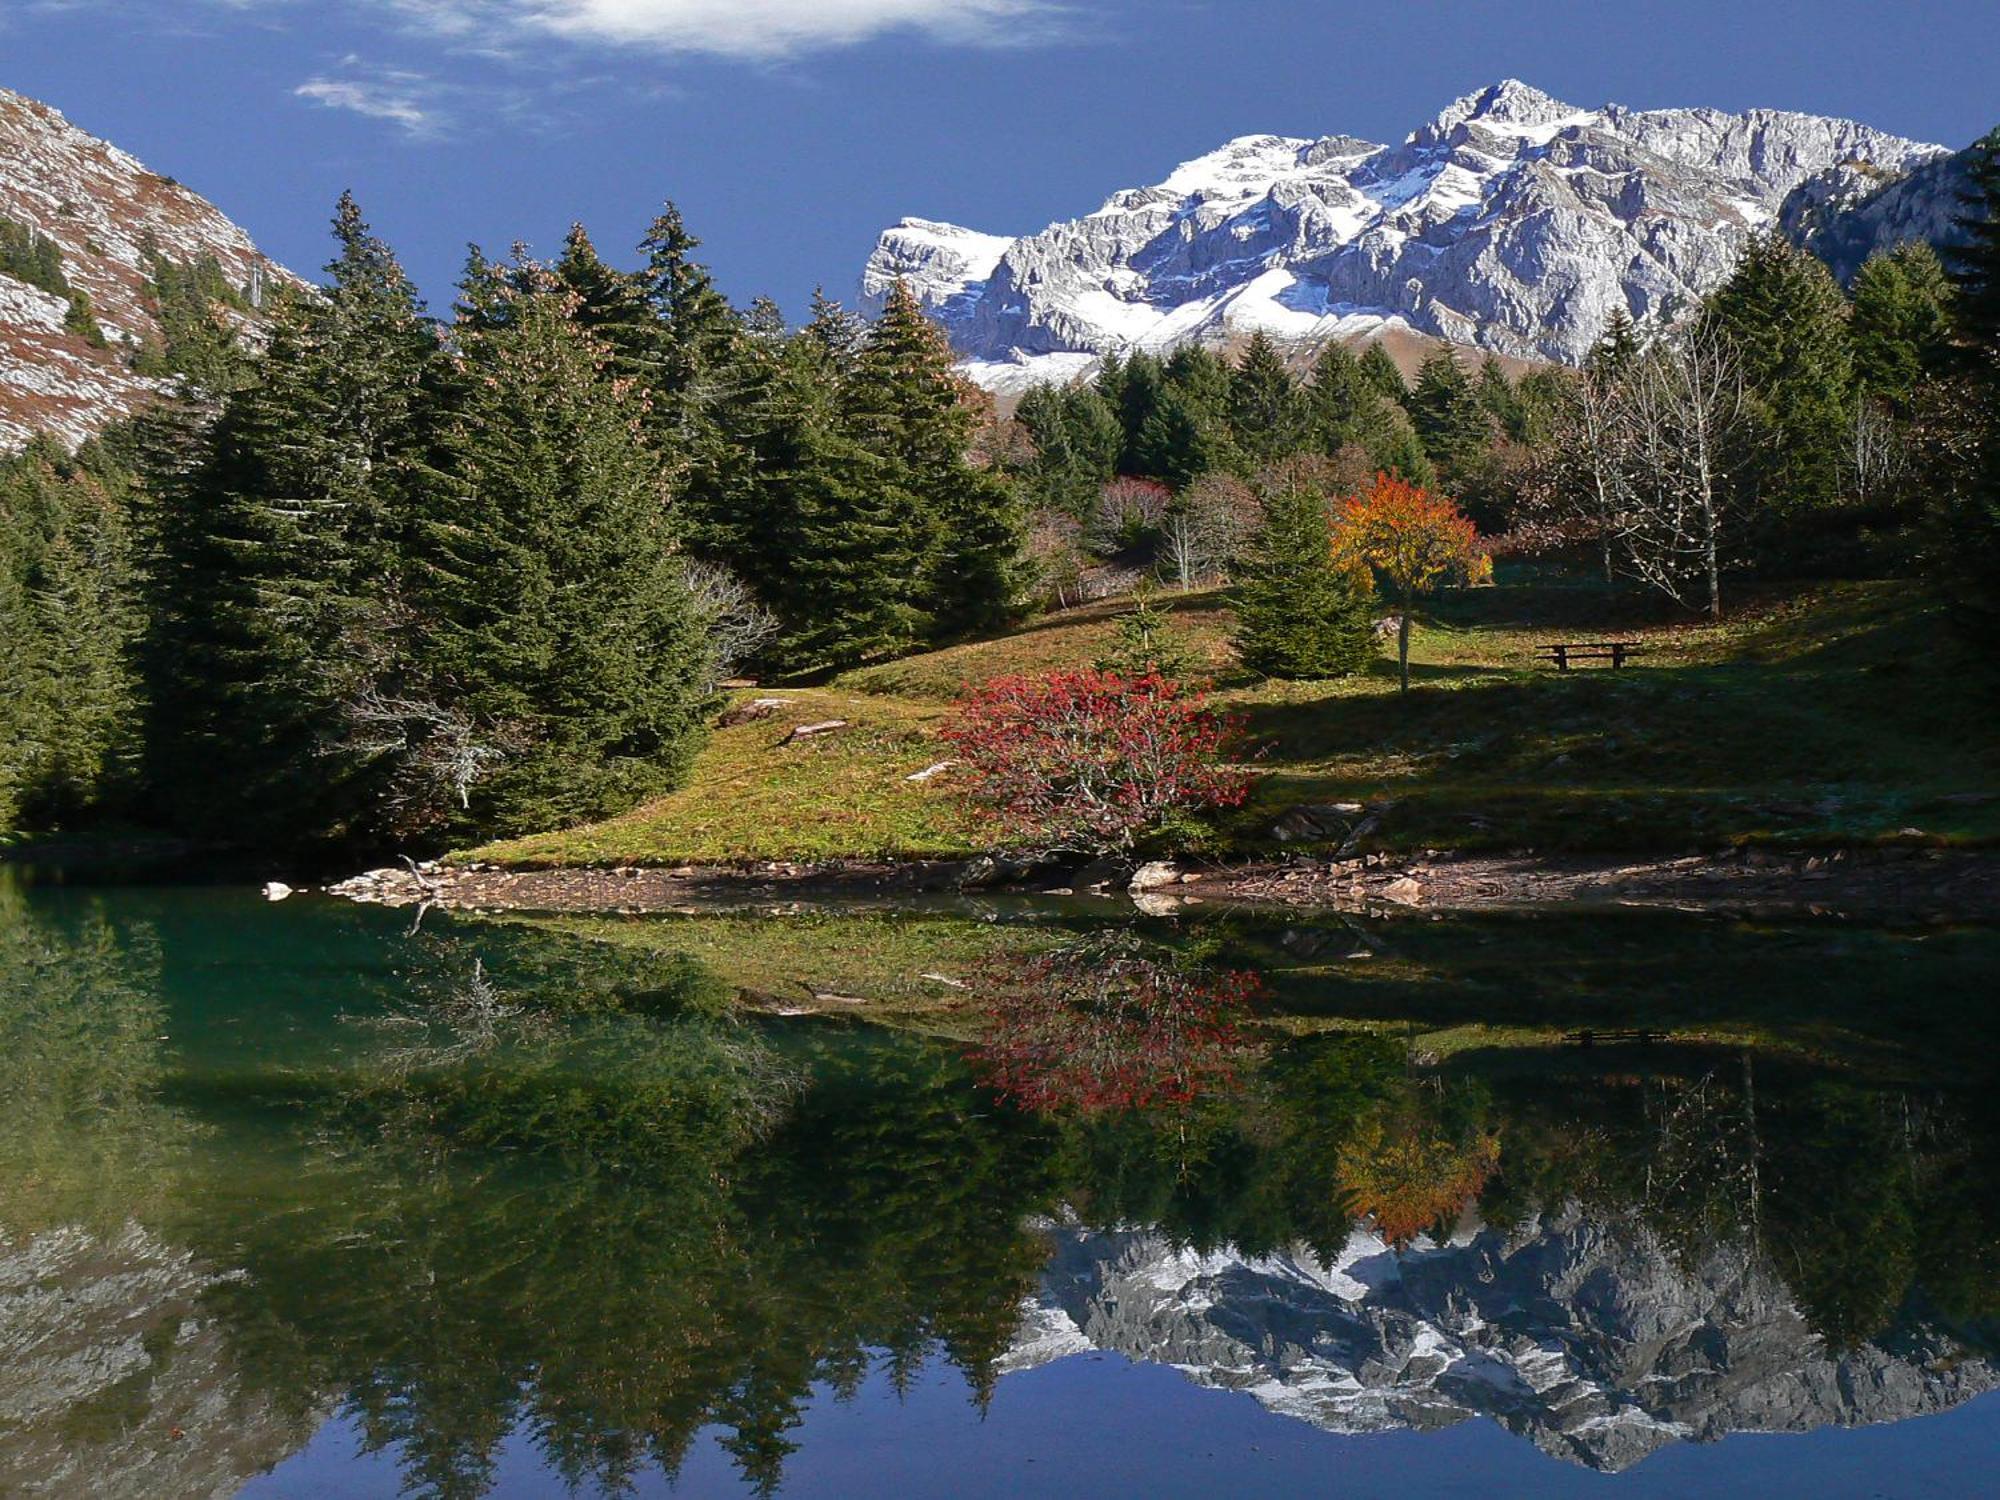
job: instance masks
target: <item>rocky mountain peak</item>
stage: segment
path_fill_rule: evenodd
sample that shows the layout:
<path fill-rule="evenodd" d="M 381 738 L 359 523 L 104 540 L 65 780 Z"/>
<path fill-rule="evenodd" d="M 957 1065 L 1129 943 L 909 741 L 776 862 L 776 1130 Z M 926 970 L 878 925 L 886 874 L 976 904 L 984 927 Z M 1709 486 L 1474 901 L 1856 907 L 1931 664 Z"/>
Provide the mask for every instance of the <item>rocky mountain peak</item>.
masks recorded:
<path fill-rule="evenodd" d="M 47 105 L 0 88 L 0 227 L 23 243 L 47 242 L 66 292 L 44 273 L 39 284 L 0 268 L 0 448 L 13 448 L 39 430 L 73 443 L 147 402 L 162 386 L 131 368 L 137 350 L 161 334 L 150 290 L 156 257 L 191 267 L 210 260 L 247 305 L 256 303 L 273 280 L 291 276 L 261 254 L 246 233 L 201 196 L 78 127 Z M 87 295 L 96 330 L 82 330 L 73 312 L 77 291 Z"/>
<path fill-rule="evenodd" d="M 862 275 L 863 308 L 874 309 L 895 279 L 906 279 L 948 330 L 971 378 L 1002 393 L 1087 372 L 1104 353 L 1168 349 L 1192 340 L 1225 346 L 1259 330 L 1302 353 L 1334 340 L 1425 334 L 1531 360 L 1579 361 L 1617 309 L 1642 322 L 1671 319 L 1725 279 L 1746 236 L 1773 223 L 1788 193 L 1842 163 L 1898 177 L 1943 152 L 1854 122 L 1771 110 L 1578 108 L 1517 80 L 1503 80 L 1456 100 L 1392 147 L 1337 133 L 1313 141 L 1269 134 L 1242 136 L 1176 167 L 1157 183 L 1113 192 L 1096 211 L 1014 239 L 907 220 L 882 236 Z"/>

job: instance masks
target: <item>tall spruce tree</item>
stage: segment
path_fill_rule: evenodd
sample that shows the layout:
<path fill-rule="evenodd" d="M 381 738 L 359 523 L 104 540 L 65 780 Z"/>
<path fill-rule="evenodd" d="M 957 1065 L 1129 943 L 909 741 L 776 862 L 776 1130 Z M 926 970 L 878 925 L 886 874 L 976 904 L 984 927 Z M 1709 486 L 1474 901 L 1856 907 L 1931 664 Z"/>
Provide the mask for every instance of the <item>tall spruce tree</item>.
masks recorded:
<path fill-rule="evenodd" d="M 605 264 L 584 227 L 579 222 L 568 231 L 561 256 L 553 263 L 553 273 L 573 298 L 572 320 L 610 352 L 609 374 L 648 386 L 660 371 L 666 355 L 664 326 L 649 298 L 646 278 Z"/>
<path fill-rule="evenodd" d="M 1359 361 L 1363 375 L 1382 395 L 1401 405 L 1407 405 L 1410 394 L 1409 387 L 1400 370 L 1379 340 L 1369 344 Z"/>
<path fill-rule="evenodd" d="M 681 575 L 667 492 L 667 467 L 645 439 L 639 395 L 614 375 L 616 352 L 576 320 L 581 303 L 560 274 L 518 261 L 505 293 L 511 314 L 496 325 L 459 330 L 453 407 L 428 470 L 408 602 L 424 636 L 400 700 L 409 706 L 392 794 L 400 806 L 484 836 L 607 816 L 675 785 L 700 740 L 710 647 Z"/>
<path fill-rule="evenodd" d="M 1493 423 L 1473 382 L 1450 347 L 1439 346 L 1425 356 L 1409 402 L 1412 419 L 1425 452 L 1445 486 L 1456 489 L 1468 479 L 1491 446 Z"/>
<path fill-rule="evenodd" d="M 133 489 L 130 476 L 94 441 L 72 456 L 48 439 L 35 439 L 20 453 L 0 461 L 0 703 L 0 826 L 67 827 L 102 810 L 107 802 L 130 789 L 131 756 L 136 740 L 138 699 L 132 651 L 140 620 L 131 514 Z"/>
<path fill-rule="evenodd" d="M 408 653 L 401 562 L 413 516 L 413 489 L 428 443 L 426 396 L 438 345 L 410 284 L 387 246 L 372 235 L 350 196 L 343 196 L 333 224 L 338 249 L 324 290 L 280 290 L 257 382 L 228 398 L 202 464 L 165 482 L 153 507 L 147 766 L 164 814 L 189 831 L 276 843 L 361 835 L 378 797 L 378 756 L 349 739 L 346 710 L 398 674 Z"/>
<path fill-rule="evenodd" d="M 1434 474 L 1403 408 L 1385 394 L 1349 347 L 1330 344 L 1318 358 L 1307 393 L 1313 442 L 1330 458 L 1351 447 L 1360 448 L 1370 469 L 1394 472 L 1417 483 L 1428 483 Z"/>
<path fill-rule="evenodd" d="M 1025 393 L 1015 415 L 1034 442 L 1036 453 L 1025 474 L 1027 489 L 1036 508 L 1063 513 L 1082 521 L 1090 515 L 1104 484 L 1114 477 L 1123 436 L 1114 408 L 1094 387 L 1042 384 Z"/>
<path fill-rule="evenodd" d="M 842 405 L 865 446 L 892 466 L 889 478 L 919 500 L 918 531 L 908 540 L 923 555 L 924 608 L 936 633 L 949 637 L 998 626 L 1012 616 L 1018 604 L 1022 531 L 1010 489 L 996 476 L 972 468 L 966 454 L 974 418 L 945 333 L 925 315 L 909 286 L 899 281 L 889 290 L 881 314 L 867 331 Z"/>
<path fill-rule="evenodd" d="M 1251 464 L 1262 466 L 1300 451 L 1306 440 L 1310 412 L 1304 396 L 1273 341 L 1261 329 L 1253 335 L 1230 379 L 1229 420 L 1236 447 Z"/>
<path fill-rule="evenodd" d="M 1955 220 L 1963 240 L 1947 252 L 1948 269 L 1956 286 L 1955 321 L 1963 344 L 1974 360 L 1989 366 L 2000 361 L 2000 127 L 1996 127 L 1970 146 L 1965 154 L 1968 187 Z"/>
<path fill-rule="evenodd" d="M 1968 189 L 1957 221 L 1965 239 L 1949 253 L 1949 270 L 1957 290 L 1953 303 L 1958 378 L 1954 384 L 1955 429 L 1951 445 L 1958 450 L 1943 468 L 1948 479 L 1936 501 L 1937 554 L 1961 622 L 1990 652 L 2000 637 L 2000 127 L 1983 136 L 1967 153 Z"/>
<path fill-rule="evenodd" d="M 1746 376 L 1771 437 L 1760 472 L 1763 500 L 1781 511 L 1825 506 L 1842 498 L 1846 438 L 1851 426 L 1854 377 L 1846 300 L 1824 264 L 1774 231 L 1752 238 L 1730 279 L 1709 298 L 1706 315 L 1740 352 Z"/>
<path fill-rule="evenodd" d="M 1952 333 L 1952 285 L 1934 249 L 1913 241 L 1870 257 L 1854 277 L 1851 328 L 1855 374 L 1861 390 L 1907 415 L 1923 380 L 1946 361 Z"/>
<path fill-rule="evenodd" d="M 1331 540 L 1331 514 L 1326 495 L 1295 477 L 1265 497 L 1263 518 L 1237 567 L 1234 594 L 1237 622 L 1236 648 L 1246 667 L 1265 676 L 1288 679 L 1324 679 L 1363 671 L 1376 654 L 1373 626 L 1376 599 L 1367 573 L 1336 563 Z"/>

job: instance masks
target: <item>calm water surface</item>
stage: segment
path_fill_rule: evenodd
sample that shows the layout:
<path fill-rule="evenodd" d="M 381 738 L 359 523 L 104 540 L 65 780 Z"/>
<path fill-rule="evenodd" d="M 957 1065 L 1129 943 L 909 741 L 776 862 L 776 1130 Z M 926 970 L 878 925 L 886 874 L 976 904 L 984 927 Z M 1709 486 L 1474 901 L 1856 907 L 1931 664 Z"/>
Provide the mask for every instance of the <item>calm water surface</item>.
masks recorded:
<path fill-rule="evenodd" d="M 1992 1494 L 2000 1424 L 2000 1112 L 1993 1013 L 2000 932 L 1617 913 L 1446 921 L 1180 916 L 992 902 L 906 913 L 777 912 L 586 920 L 425 917 L 233 890 L 38 888 L 0 882 L 0 1495 L 115 1497 L 1262 1494 L 1950 1496 Z"/>

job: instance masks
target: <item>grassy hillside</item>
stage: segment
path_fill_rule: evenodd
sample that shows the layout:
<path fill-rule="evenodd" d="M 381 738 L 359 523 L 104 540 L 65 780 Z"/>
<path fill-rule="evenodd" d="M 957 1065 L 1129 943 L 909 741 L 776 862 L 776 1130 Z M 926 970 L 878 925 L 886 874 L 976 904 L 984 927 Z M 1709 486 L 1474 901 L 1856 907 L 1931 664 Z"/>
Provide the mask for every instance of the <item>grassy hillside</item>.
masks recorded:
<path fill-rule="evenodd" d="M 1167 601 L 1177 625 L 1214 674 L 1218 700 L 1243 718 L 1256 792 L 1223 831 L 1226 853 L 1267 852 L 1274 818 L 1292 805 L 1344 801 L 1392 803 L 1375 846 L 1552 850 L 1658 850 L 1765 839 L 1834 844 L 1893 839 L 1980 843 L 2000 837 L 2000 759 L 1991 729 L 1996 693 L 1990 670 L 1945 626 L 1938 609 L 1906 582 L 1831 585 L 1749 601 L 1718 626 L 1691 621 L 1652 600 L 1540 570 L 1503 567 L 1498 585 L 1435 599 L 1414 634 L 1412 694 L 1401 699 L 1387 657 L 1372 674 L 1339 682 L 1292 684 L 1246 681 L 1227 645 L 1232 620 L 1222 595 L 1198 592 Z M 1114 602 L 1051 615 L 1002 637 L 852 672 L 821 688 L 763 691 L 792 701 L 770 718 L 717 731 L 684 790 L 616 820 L 492 845 L 470 857 L 512 864 L 660 863 L 966 854 L 994 841 L 954 803 L 946 778 L 906 779 L 945 757 L 933 734 L 960 687 L 999 674 L 1084 665 L 1106 650 L 1122 607 Z M 1557 674 L 1534 660 L 1541 643 L 1614 637 L 1644 642 L 1637 666 Z M 784 744 L 792 725 L 839 718 L 847 729 Z"/>

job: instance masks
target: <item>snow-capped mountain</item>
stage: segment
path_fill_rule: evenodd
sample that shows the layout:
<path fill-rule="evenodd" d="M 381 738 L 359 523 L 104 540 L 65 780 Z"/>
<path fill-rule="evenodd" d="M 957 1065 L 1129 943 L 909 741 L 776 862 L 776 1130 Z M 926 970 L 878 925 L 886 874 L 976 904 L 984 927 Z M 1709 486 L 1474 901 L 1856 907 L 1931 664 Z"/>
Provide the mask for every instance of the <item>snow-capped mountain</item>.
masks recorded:
<path fill-rule="evenodd" d="M 1638 1226 L 1599 1224 L 1573 1213 L 1552 1216 L 1515 1235 L 1475 1228 L 1440 1246 L 1423 1241 L 1400 1255 L 1361 1229 L 1331 1263 L 1302 1246 L 1264 1257 L 1180 1250 L 1156 1233 L 1049 1226 L 1052 1254 L 1039 1297 L 1028 1305 L 1002 1374 L 1099 1348 L 1176 1367 L 1199 1384 L 1249 1393 L 1268 1409 L 1338 1433 L 1436 1429 L 1474 1416 L 1493 1419 L 1556 1458 L 1615 1472 L 1676 1441 L 1710 1441 L 1734 1432 L 1790 1432 L 1891 1421 L 1943 1410 L 2000 1385 L 2000 1371 L 1928 1326 L 1899 1327 L 1893 1338 L 1837 1351 L 1814 1333 L 1784 1285 L 1741 1246 L 1720 1246 L 1689 1267 Z"/>
<path fill-rule="evenodd" d="M 72 443 L 145 403 L 160 386 L 129 368 L 131 352 L 160 330 L 147 304 L 147 251 L 187 265 L 212 255 L 233 287 L 254 286 L 260 279 L 289 275 L 263 257 L 246 233 L 198 195 L 70 123 L 55 109 L 0 88 L 0 218 L 52 240 L 60 250 L 62 274 L 71 285 L 88 293 L 107 344 L 102 349 L 64 326 L 70 300 L 0 271 L 0 451 L 16 447 L 35 431 L 50 432 Z"/>
<path fill-rule="evenodd" d="M 1944 153 L 1857 123 L 1779 111 L 1580 109 L 1508 80 L 1456 101 L 1397 146 L 1338 135 L 1313 140 L 1246 135 L 1181 166 L 1156 185 L 1116 192 L 1092 213 L 1013 240 L 915 218 L 884 232 L 862 275 L 863 306 L 874 309 L 895 279 L 904 278 L 949 331 L 973 379 L 999 392 L 1078 374 L 1107 351 L 1163 350 L 1191 340 L 1217 343 L 1260 329 L 1299 348 L 1400 328 L 1525 358 L 1577 361 L 1619 306 L 1642 320 L 1672 315 L 1725 277 L 1746 234 L 1773 222 L 1787 195 L 1811 176 L 1854 162 L 1897 175 Z"/>

